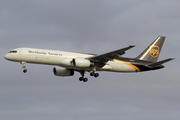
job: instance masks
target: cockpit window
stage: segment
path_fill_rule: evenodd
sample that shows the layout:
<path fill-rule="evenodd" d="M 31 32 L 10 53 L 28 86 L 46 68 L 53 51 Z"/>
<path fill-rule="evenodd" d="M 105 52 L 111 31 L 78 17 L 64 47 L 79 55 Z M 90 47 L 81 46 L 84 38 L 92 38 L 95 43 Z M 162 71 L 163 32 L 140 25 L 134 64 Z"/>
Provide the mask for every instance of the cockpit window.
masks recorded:
<path fill-rule="evenodd" d="M 13 50 L 13 51 L 8 52 L 10 53 L 17 53 L 17 51 Z"/>

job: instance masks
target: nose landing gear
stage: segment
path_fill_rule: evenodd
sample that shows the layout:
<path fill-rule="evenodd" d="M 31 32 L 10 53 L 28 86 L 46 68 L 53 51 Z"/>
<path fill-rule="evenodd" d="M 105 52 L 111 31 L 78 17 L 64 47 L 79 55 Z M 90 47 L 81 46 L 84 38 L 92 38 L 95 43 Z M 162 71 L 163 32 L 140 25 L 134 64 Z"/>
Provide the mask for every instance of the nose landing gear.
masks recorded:
<path fill-rule="evenodd" d="M 27 69 L 24 69 L 23 72 L 26 73 L 27 71 Z"/>
<path fill-rule="evenodd" d="M 21 62 L 19 63 L 23 65 L 22 69 L 23 68 L 24 68 L 23 72 L 26 73 L 27 71 L 26 66 L 26 62 Z"/>

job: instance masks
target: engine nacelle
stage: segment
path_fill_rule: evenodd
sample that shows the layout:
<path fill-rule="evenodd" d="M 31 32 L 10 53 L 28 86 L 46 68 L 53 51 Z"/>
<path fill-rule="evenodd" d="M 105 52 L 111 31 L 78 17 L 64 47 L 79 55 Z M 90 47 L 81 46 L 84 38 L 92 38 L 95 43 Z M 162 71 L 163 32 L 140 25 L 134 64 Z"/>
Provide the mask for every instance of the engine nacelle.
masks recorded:
<path fill-rule="evenodd" d="M 59 76 L 64 76 L 62 77 L 67 76 L 73 76 L 74 74 L 74 70 L 64 68 L 58 67 L 54 67 L 53 69 L 54 75 Z"/>
<path fill-rule="evenodd" d="M 86 67 L 90 67 L 94 66 L 94 63 L 87 59 L 83 58 L 74 58 L 72 61 L 73 66 L 76 67 L 81 67 L 85 68 Z"/>

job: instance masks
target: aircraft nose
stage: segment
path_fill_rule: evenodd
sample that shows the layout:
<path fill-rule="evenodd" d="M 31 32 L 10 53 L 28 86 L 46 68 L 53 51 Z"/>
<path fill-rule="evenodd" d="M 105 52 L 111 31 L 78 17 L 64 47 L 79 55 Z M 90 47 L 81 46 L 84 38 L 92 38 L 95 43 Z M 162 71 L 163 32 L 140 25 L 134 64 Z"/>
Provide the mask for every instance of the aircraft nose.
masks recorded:
<path fill-rule="evenodd" d="M 10 55 L 8 54 L 7 54 L 3 57 L 7 60 L 11 59 L 10 58 Z"/>

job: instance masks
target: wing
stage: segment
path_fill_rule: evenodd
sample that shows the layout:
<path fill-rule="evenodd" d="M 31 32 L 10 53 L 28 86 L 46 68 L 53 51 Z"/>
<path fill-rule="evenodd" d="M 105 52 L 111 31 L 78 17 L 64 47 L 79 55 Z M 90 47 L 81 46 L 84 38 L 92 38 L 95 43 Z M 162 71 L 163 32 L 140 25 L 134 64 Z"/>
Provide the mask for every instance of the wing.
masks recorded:
<path fill-rule="evenodd" d="M 88 59 L 96 63 L 96 66 L 101 68 L 102 67 L 107 63 L 105 62 L 107 62 L 114 59 L 119 57 L 124 54 L 125 54 L 125 51 L 130 49 L 136 46 L 129 45 L 131 46 L 127 47 L 117 50 L 107 53 L 100 55 L 95 56 L 87 58 Z"/>

